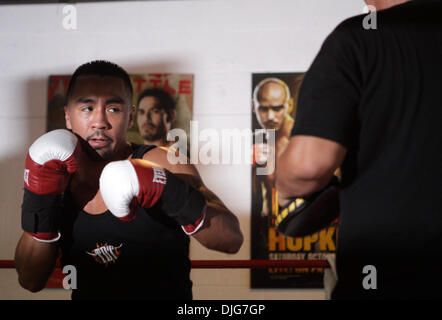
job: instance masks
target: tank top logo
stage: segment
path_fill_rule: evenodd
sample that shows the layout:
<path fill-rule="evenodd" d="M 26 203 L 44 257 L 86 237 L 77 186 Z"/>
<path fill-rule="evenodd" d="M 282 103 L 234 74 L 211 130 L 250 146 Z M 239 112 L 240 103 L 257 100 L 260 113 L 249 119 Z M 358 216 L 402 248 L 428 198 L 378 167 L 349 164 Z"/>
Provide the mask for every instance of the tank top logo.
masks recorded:
<path fill-rule="evenodd" d="M 155 167 L 153 168 L 154 174 L 153 182 L 164 184 L 168 183 L 167 182 L 167 179 L 165 171 L 161 168 L 157 168 Z"/>
<path fill-rule="evenodd" d="M 122 243 L 117 247 L 112 246 L 114 245 L 108 245 L 108 243 L 102 244 L 98 244 L 97 242 L 96 246 L 97 247 L 91 251 L 93 252 L 88 252 L 86 251 L 87 254 L 93 257 L 95 261 L 101 264 L 105 264 L 105 266 L 107 266 L 111 263 L 115 263 L 116 261 L 119 257 L 121 253 L 120 248 L 122 247 Z"/>

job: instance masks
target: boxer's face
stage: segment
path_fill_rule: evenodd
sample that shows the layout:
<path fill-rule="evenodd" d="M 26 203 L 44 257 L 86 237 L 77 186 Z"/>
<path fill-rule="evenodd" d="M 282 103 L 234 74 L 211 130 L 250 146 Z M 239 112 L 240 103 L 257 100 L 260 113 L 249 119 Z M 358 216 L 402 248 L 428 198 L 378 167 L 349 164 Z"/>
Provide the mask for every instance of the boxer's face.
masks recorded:
<path fill-rule="evenodd" d="M 166 137 L 167 132 L 165 124 L 166 119 L 167 115 L 165 111 L 161 108 L 159 100 L 155 97 L 151 96 L 147 96 L 142 99 L 139 104 L 137 114 L 137 123 L 141 137 L 145 140 L 152 141 Z"/>
<path fill-rule="evenodd" d="M 270 82 L 263 85 L 258 95 L 258 100 L 255 104 L 255 110 L 259 123 L 266 129 L 272 129 L 279 130 L 284 121 L 285 116 L 287 112 L 288 107 L 286 90 L 281 84 L 274 82 Z"/>
<path fill-rule="evenodd" d="M 126 142 L 126 132 L 132 123 L 134 108 L 131 106 L 130 95 L 122 79 L 115 77 L 81 76 L 77 79 L 65 111 L 66 127 L 81 137 L 104 159 L 110 159 Z"/>

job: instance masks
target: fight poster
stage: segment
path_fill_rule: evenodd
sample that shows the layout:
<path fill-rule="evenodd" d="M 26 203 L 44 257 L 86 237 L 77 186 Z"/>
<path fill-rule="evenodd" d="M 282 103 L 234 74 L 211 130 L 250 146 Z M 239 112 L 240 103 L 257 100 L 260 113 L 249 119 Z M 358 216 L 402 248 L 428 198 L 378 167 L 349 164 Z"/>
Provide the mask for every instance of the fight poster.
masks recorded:
<path fill-rule="evenodd" d="M 275 176 L 276 160 L 286 148 L 294 125 L 299 91 L 303 79 L 304 73 L 265 73 L 261 74 L 252 74 L 252 129 L 254 133 L 253 146 L 252 186 L 251 241 L 251 259 L 278 260 L 326 260 L 326 255 L 336 251 L 336 226 L 332 225 L 314 234 L 300 238 L 285 237 L 275 230 L 275 219 L 278 208 L 277 192 L 275 188 Z M 251 269 L 251 288 L 322 288 L 324 269 L 310 267 L 306 268 L 290 267 L 279 268 Z"/>
<path fill-rule="evenodd" d="M 171 141 L 167 140 L 167 133 L 172 129 L 178 128 L 184 130 L 187 136 L 190 137 L 190 120 L 192 119 L 193 101 L 193 74 L 152 73 L 150 74 L 136 74 L 130 75 L 133 89 L 133 104 L 135 107 L 134 120 L 132 125 L 127 134 L 127 140 L 134 143 L 141 144 L 153 144 L 167 146 L 174 144 L 175 140 Z M 47 121 L 46 131 L 50 131 L 62 128 L 66 128 L 64 115 L 65 97 L 69 83 L 70 76 L 62 75 L 53 75 L 49 77 L 48 94 Z"/>

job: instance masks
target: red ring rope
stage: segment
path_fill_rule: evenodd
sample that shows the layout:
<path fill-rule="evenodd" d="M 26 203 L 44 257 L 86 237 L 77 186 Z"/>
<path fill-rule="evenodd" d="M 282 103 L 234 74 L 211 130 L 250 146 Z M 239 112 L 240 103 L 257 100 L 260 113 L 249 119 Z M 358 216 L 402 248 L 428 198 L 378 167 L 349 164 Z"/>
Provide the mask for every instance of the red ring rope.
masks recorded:
<path fill-rule="evenodd" d="M 261 268 L 284 267 L 305 267 L 326 268 L 330 267 L 326 260 L 192 260 L 191 263 L 192 268 L 207 268 L 211 269 L 216 268 L 222 269 L 231 268 Z M 14 260 L 0 260 L 0 269 L 10 268 L 14 268 Z"/>
<path fill-rule="evenodd" d="M 310 267 L 323 268 L 327 268 L 330 266 L 326 260 L 191 260 L 192 268 L 260 268 L 283 267 Z"/>

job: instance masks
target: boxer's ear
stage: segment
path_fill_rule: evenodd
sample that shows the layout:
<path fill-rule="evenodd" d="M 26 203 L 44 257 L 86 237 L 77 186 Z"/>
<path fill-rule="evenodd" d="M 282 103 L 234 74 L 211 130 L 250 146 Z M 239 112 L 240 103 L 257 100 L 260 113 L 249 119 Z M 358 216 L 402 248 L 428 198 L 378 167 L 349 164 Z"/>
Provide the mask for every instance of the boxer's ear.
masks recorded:
<path fill-rule="evenodd" d="M 65 120 L 66 128 L 70 130 L 72 130 L 72 126 L 70 120 L 70 111 L 68 106 L 65 106 L 64 108 L 65 116 Z"/>
<path fill-rule="evenodd" d="M 133 124 L 134 124 L 134 120 L 135 110 L 136 110 L 135 105 L 133 105 L 129 108 L 131 108 L 129 115 L 129 121 L 128 128 L 132 128 Z"/>

